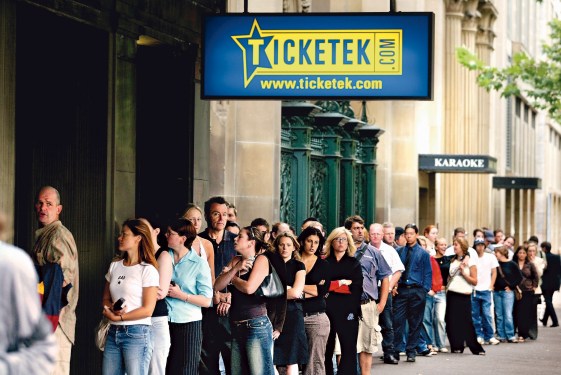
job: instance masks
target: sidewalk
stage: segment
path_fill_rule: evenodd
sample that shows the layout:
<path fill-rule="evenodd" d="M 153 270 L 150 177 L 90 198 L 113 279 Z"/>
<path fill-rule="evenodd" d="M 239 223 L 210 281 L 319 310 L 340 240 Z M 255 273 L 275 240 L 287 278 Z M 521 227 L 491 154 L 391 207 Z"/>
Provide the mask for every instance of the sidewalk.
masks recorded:
<path fill-rule="evenodd" d="M 518 344 L 503 343 L 495 346 L 489 345 L 484 346 L 487 353 L 483 356 L 472 355 L 467 348 L 463 354 L 440 353 L 432 357 L 417 356 L 417 362 L 408 364 L 402 356 L 399 365 L 388 365 L 379 360 L 380 352 L 375 354 L 371 374 L 382 375 L 428 375 L 432 374 L 479 375 L 491 373 L 499 375 L 504 374 L 530 374 L 535 375 L 561 373 L 561 327 L 554 328 L 544 327 L 539 321 L 539 335 L 537 340 Z M 554 304 L 558 316 L 561 320 L 561 293 L 557 292 L 554 296 Z"/>

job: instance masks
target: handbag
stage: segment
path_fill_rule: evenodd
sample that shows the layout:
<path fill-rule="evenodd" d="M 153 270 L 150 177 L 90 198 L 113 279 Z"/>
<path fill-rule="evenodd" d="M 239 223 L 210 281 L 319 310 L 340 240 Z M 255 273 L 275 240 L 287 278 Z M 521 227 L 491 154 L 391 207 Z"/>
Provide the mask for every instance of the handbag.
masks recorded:
<path fill-rule="evenodd" d="M 94 334 L 95 345 L 99 350 L 104 351 L 104 349 L 108 333 L 110 326 L 110 321 L 106 318 L 104 317 L 99 323 L 96 328 Z"/>
<path fill-rule="evenodd" d="M 259 287 L 255 292 L 255 295 L 262 297 L 271 298 L 279 297 L 285 294 L 285 288 L 278 274 L 268 259 L 271 272 L 265 277 L 262 283 Z"/>
<path fill-rule="evenodd" d="M 501 276 L 509 288 L 514 291 L 515 299 L 518 301 L 522 299 L 522 292 L 519 286 L 512 287 L 508 281 L 505 277 L 501 267 L 500 264 L 498 268 L 499 272 L 500 276 Z"/>
<path fill-rule="evenodd" d="M 515 298 L 518 301 L 522 299 L 522 292 L 519 286 L 517 286 L 512 290 L 514 290 Z"/>
<path fill-rule="evenodd" d="M 450 275 L 447 284 L 446 289 L 447 293 L 449 291 L 461 294 L 468 295 L 473 292 L 473 286 L 468 283 L 464 278 L 455 278 L 461 272 L 461 268 L 459 266 L 454 273 Z"/>

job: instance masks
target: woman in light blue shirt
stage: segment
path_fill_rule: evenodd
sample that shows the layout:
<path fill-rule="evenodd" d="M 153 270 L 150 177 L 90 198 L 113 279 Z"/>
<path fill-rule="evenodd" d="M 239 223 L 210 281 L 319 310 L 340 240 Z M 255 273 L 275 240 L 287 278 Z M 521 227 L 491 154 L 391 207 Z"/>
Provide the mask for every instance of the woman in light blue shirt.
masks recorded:
<path fill-rule="evenodd" d="M 169 253 L 172 257 L 173 271 L 172 279 L 166 300 L 168 311 L 171 345 L 166 368 L 166 374 L 198 374 L 198 366 L 200 359 L 202 340 L 202 316 L 201 307 L 209 307 L 212 299 L 212 284 L 210 268 L 206 260 L 198 256 L 191 246 L 196 236 L 196 229 L 189 220 L 181 218 L 167 228 L 166 236 L 168 241 Z"/>

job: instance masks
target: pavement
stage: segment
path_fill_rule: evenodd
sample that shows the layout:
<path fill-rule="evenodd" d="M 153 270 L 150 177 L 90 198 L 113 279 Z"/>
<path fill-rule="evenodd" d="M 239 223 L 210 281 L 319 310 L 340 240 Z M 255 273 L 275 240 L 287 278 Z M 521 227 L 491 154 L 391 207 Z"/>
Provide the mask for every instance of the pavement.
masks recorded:
<path fill-rule="evenodd" d="M 443 353 L 430 357 L 416 356 L 416 363 L 409 363 L 405 361 L 406 357 L 401 357 L 399 365 L 393 365 L 385 364 L 379 359 L 381 350 L 374 354 L 373 365 L 371 374 L 382 375 L 429 375 L 433 374 L 476 375 L 491 374 L 495 375 L 508 374 L 522 374 L 541 375 L 561 374 L 561 327 L 545 327 L 538 321 L 538 340 L 529 340 L 524 343 L 503 343 L 496 345 L 485 345 L 486 356 L 472 355 L 468 348 L 461 354 Z M 561 320 L 561 295 L 558 291 L 554 296 L 554 304 L 558 316 Z M 552 325 L 550 320 L 547 325 Z"/>

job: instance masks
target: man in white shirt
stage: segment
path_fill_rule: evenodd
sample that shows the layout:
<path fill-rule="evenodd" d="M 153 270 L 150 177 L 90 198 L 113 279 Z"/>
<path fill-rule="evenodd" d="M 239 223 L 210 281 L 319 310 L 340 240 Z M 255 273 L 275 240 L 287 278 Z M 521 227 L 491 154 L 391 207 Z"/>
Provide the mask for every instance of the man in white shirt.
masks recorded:
<path fill-rule="evenodd" d="M 385 364 L 399 364 L 398 360 L 394 355 L 394 341 L 392 317 L 392 290 L 397 288 L 397 284 L 404 270 L 404 266 L 396 250 L 391 246 L 383 242 L 384 231 L 381 224 L 375 223 L 369 227 L 370 243 L 375 249 L 380 252 L 390 267 L 392 274 L 389 279 L 389 292 L 385 307 L 379 318 L 379 322 L 383 339 L 382 343 L 382 347 L 384 354 L 383 359 Z"/>
<path fill-rule="evenodd" d="M 472 319 L 479 344 L 489 344 L 495 345 L 500 342 L 494 337 L 494 333 L 491 306 L 492 300 L 492 291 L 497 275 L 498 262 L 495 256 L 486 252 L 486 245 L 484 240 L 477 238 L 474 243 L 474 246 L 478 256 L 477 261 L 477 282 L 472 295 Z"/>

